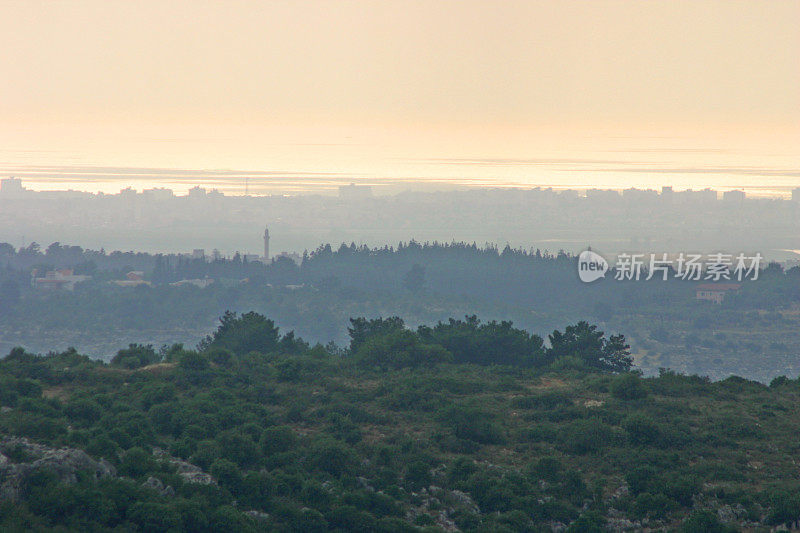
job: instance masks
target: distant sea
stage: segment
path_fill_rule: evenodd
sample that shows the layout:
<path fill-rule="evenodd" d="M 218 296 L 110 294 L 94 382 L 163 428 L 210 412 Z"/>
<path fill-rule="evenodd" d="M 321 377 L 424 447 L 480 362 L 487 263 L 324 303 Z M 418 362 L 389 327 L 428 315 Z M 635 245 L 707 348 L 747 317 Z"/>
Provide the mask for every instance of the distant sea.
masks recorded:
<path fill-rule="evenodd" d="M 623 190 L 630 187 L 660 190 L 662 186 L 673 186 L 675 190 L 711 188 L 720 191 L 735 189 L 742 190 L 750 197 L 775 198 L 789 198 L 793 188 L 800 187 L 800 171 L 771 172 L 754 169 L 736 172 L 720 169 L 705 171 L 701 177 L 687 169 L 676 169 L 672 172 L 649 173 L 644 169 L 638 173 L 631 169 L 604 170 L 596 167 L 589 177 L 587 164 L 572 163 L 567 166 L 559 162 L 543 163 L 530 172 L 530 177 L 520 171 L 519 176 L 491 176 L 491 165 L 475 161 L 488 174 L 484 177 L 443 175 L 441 169 L 434 175 L 379 176 L 345 172 L 314 172 L 271 170 L 197 169 L 72 165 L 20 165 L 0 163 L 0 177 L 18 177 L 26 188 L 37 190 L 68 190 L 115 193 L 128 186 L 140 191 L 147 188 L 170 188 L 180 195 L 196 186 L 218 190 L 227 195 L 255 195 L 336 194 L 338 187 L 352 183 L 372 186 L 376 195 L 397 193 L 404 191 L 438 191 L 479 187 L 572 189 L 581 191 L 591 188 Z M 459 168 L 468 162 L 452 163 Z"/>

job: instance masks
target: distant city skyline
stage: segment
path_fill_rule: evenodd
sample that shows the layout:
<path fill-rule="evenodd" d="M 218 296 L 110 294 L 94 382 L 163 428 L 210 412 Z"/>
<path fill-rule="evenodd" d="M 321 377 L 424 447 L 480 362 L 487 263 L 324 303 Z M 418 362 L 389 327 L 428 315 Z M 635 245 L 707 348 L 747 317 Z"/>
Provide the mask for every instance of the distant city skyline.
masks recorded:
<path fill-rule="evenodd" d="M 596 187 L 585 190 L 534 188 L 468 188 L 463 190 L 403 192 L 379 195 L 370 186 L 342 184 L 335 195 L 292 195 L 240 196 L 195 186 L 186 195 L 164 188 L 142 190 L 126 189 L 109 194 L 60 191 L 37 192 L 26 190 L 23 179 L 0 179 L 0 240 L 22 246 L 60 242 L 94 248 L 167 252 L 201 249 L 261 255 L 265 225 L 269 227 L 269 250 L 296 252 L 315 249 L 322 244 L 357 243 L 378 246 L 405 241 L 476 242 L 578 252 L 590 246 L 604 252 L 699 250 L 709 253 L 721 250 L 758 252 L 770 259 L 795 257 L 800 244 L 800 187 L 795 187 L 787 198 L 758 198 L 745 191 L 654 189 L 627 188 L 621 191 Z"/>
<path fill-rule="evenodd" d="M 677 188 L 671 185 L 664 185 L 652 188 L 628 187 L 623 189 L 610 187 L 594 186 L 584 188 L 522 185 L 516 186 L 482 186 L 482 188 L 490 190 L 551 191 L 555 194 L 566 194 L 573 193 L 582 197 L 607 199 L 611 197 L 627 198 L 631 195 L 642 195 L 662 198 L 667 195 L 696 194 L 700 193 L 706 198 L 727 201 L 741 201 L 747 199 L 764 199 L 800 201 L 800 187 L 785 186 L 783 194 L 764 194 L 764 187 L 755 186 L 733 187 L 718 189 L 712 187 L 694 188 Z M 129 185 L 114 192 L 83 190 L 70 188 L 66 189 L 33 189 L 21 178 L 14 176 L 0 178 L 0 199 L 23 199 L 28 196 L 35 197 L 52 193 L 54 198 L 100 197 L 134 195 L 143 197 L 152 201 L 160 201 L 183 197 L 187 198 L 220 196 L 253 198 L 275 196 L 272 194 L 242 193 L 241 188 L 234 188 L 234 195 L 224 187 L 206 187 L 196 184 L 185 190 L 160 186 L 156 187 L 138 189 Z M 324 190 L 336 194 L 341 199 L 351 202 L 365 201 L 375 197 L 372 183 L 347 183 L 330 182 Z M 321 192 L 319 190 L 308 190 L 309 194 Z M 193 182 L 197 179 L 189 175 L 187 179 Z M 431 192 L 403 190 L 399 192 Z M 401 185 L 403 181 L 397 180 L 397 186 Z M 454 190 L 469 190 L 468 187 Z M 473 191 L 481 188 L 472 186 Z M 268 230 L 264 238 L 268 238 Z M 284 194 L 277 196 L 290 196 Z"/>
<path fill-rule="evenodd" d="M 1 179 L 14 178 L 21 180 L 26 189 L 39 192 L 58 191 L 116 194 L 127 187 L 136 191 L 167 189 L 177 195 L 186 195 L 192 187 L 215 190 L 228 195 L 256 196 L 313 194 L 336 195 L 340 188 L 352 185 L 370 187 L 376 195 L 389 195 L 407 191 L 443 191 L 473 188 L 501 188 L 575 190 L 603 189 L 621 191 L 628 189 L 655 190 L 670 187 L 676 191 L 712 189 L 721 192 L 741 190 L 751 197 L 788 199 L 800 184 L 800 171 L 746 168 L 680 169 L 648 169 L 625 163 L 630 167 L 614 170 L 574 170 L 575 175 L 559 179 L 558 174 L 569 174 L 569 170 L 558 169 L 563 165 L 581 167 L 580 161 L 545 161 L 539 163 L 540 167 L 547 166 L 552 179 L 539 182 L 523 179 L 437 177 L 433 178 L 410 177 L 400 178 L 382 178 L 345 174 L 262 171 L 93 167 L 27 167 L 0 164 Z M 601 177 L 605 174 L 621 175 L 639 173 L 647 175 L 646 179 L 620 181 Z M 673 181 L 664 181 L 664 174 L 682 174 L 684 178 Z M 476 163 L 476 165 L 503 165 L 498 162 Z M 752 176 L 760 176 L 763 181 L 755 182 Z M 587 180 L 583 174 L 592 174 Z M 519 165 L 534 165 L 530 162 Z"/>

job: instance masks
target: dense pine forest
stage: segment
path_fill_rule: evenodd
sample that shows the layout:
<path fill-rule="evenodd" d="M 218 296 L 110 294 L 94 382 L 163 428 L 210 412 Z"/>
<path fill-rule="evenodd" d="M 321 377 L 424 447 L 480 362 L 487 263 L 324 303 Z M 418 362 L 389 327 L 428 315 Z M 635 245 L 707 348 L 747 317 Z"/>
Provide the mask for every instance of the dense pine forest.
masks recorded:
<path fill-rule="evenodd" d="M 627 338 L 582 321 L 554 330 L 545 339 L 506 322 L 482 321 L 473 316 L 411 328 L 398 317 L 351 319 L 346 344 L 311 345 L 258 313 L 226 313 L 199 346 L 133 344 L 121 350 L 106 364 L 70 350 L 37 356 L 17 347 L 0 361 L 0 524 L 3 531 L 615 531 L 627 530 L 764 531 L 800 520 L 800 483 L 794 457 L 797 451 L 799 381 L 780 377 L 767 385 L 734 377 L 718 381 L 666 371 L 648 379 L 633 371 Z"/>
<path fill-rule="evenodd" d="M 413 241 L 392 246 L 323 245 L 299 258 L 299 263 L 281 255 L 269 264 L 248 260 L 239 254 L 227 259 L 193 259 L 185 256 L 95 251 L 54 243 L 42 249 L 36 244 L 20 249 L 0 243 L 0 352 L 20 345 L 34 352 L 62 351 L 73 345 L 82 353 L 108 361 L 120 347 L 132 343 L 196 345 L 225 310 L 254 311 L 273 317 L 277 324 L 312 342 L 348 344 L 347 321 L 351 316 L 400 316 L 410 325 L 430 324 L 454 316 L 477 314 L 488 320 L 508 320 L 543 337 L 563 324 L 588 319 L 608 330 L 625 331 L 638 367 L 651 377 L 662 368 L 721 379 L 734 374 L 768 383 L 776 376 L 800 374 L 800 266 L 785 270 L 776 263 L 764 265 L 758 280 L 744 283 L 740 291 L 719 304 L 695 300 L 695 282 L 678 279 L 616 282 L 611 275 L 588 285 L 578 280 L 576 258 L 566 253 L 458 243 L 417 243 Z M 57 268 L 70 268 L 93 279 L 75 286 L 75 291 L 42 291 L 31 286 L 31 271 L 45 272 Z M 140 271 L 149 285 L 122 288 L 114 284 L 132 271 Z M 206 287 L 170 285 L 184 279 L 211 280 Z"/>

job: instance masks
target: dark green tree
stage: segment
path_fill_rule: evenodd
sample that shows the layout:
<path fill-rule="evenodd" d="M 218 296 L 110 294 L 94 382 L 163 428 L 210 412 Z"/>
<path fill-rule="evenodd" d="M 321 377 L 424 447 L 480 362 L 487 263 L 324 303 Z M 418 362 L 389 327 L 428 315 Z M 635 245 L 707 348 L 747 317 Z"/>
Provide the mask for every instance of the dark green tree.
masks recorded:
<path fill-rule="evenodd" d="M 605 371 L 618 372 L 629 371 L 634 361 L 630 355 L 630 347 L 625 341 L 624 335 L 613 335 L 606 340 L 604 332 L 598 330 L 596 325 L 589 325 L 585 320 L 573 325 L 567 326 L 563 333 L 555 329 L 549 337 L 551 347 L 548 351 L 548 356 L 553 360 L 564 357 L 570 357 L 582 360 L 588 367 Z"/>

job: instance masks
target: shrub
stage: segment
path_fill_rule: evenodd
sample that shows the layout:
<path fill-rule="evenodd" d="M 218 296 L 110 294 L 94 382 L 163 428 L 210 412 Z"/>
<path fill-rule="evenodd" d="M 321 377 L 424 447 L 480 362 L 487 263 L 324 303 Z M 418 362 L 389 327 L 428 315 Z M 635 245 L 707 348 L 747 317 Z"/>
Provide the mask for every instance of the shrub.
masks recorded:
<path fill-rule="evenodd" d="M 242 433 L 237 430 L 231 430 L 221 433 L 216 439 L 223 457 L 241 466 L 248 466 L 256 463 L 259 459 L 259 451 L 255 442 L 246 434 Z"/>
<path fill-rule="evenodd" d="M 688 507 L 692 506 L 693 502 L 693 496 L 701 492 L 702 488 L 702 483 L 696 476 L 674 472 L 671 472 L 663 476 L 660 476 L 659 481 L 662 487 L 661 492 L 672 498 L 681 504 Z"/>
<path fill-rule="evenodd" d="M 629 490 L 632 494 L 637 495 L 643 492 L 647 492 L 650 488 L 652 480 L 654 479 L 658 471 L 654 468 L 650 466 L 639 466 L 629 471 L 625 475 L 626 483 L 628 484 Z"/>
<path fill-rule="evenodd" d="M 800 519 L 800 495 L 786 492 L 779 492 L 770 496 L 770 510 L 767 519 L 767 523 L 771 525 L 789 524 Z"/>
<path fill-rule="evenodd" d="M 356 461 L 355 456 L 351 448 L 337 441 L 331 440 L 324 440 L 315 442 L 310 451 L 309 456 L 313 465 L 320 470 L 335 476 L 340 476 L 351 471 Z"/>
<path fill-rule="evenodd" d="M 626 373 L 616 377 L 612 382 L 610 386 L 610 393 L 616 398 L 624 400 L 633 400 L 645 398 L 647 395 L 647 391 L 640 376 L 635 373 Z"/>
<path fill-rule="evenodd" d="M 33 380 L 29 379 L 21 379 L 16 381 L 15 386 L 16 391 L 20 396 L 32 398 L 40 398 L 42 394 L 42 388 L 40 384 Z"/>
<path fill-rule="evenodd" d="M 139 447 L 135 447 L 130 449 L 123 455 L 119 469 L 121 474 L 135 478 L 142 477 L 147 473 L 155 469 L 156 465 L 155 461 L 150 453 Z"/>
<path fill-rule="evenodd" d="M 654 420 L 650 417 L 640 413 L 635 413 L 625 418 L 622 423 L 622 427 L 627 431 L 630 442 L 635 445 L 647 445 L 654 446 L 660 444 L 662 439 L 662 433 L 659 427 Z"/>
<path fill-rule="evenodd" d="M 177 530 L 182 524 L 181 514 L 169 505 L 149 502 L 135 502 L 128 511 L 128 517 L 144 531 L 166 531 Z"/>
<path fill-rule="evenodd" d="M 119 350 L 117 354 L 111 359 L 111 365 L 129 369 L 134 369 L 160 362 L 162 357 L 155 350 L 152 345 L 130 344 L 127 349 Z"/>
<path fill-rule="evenodd" d="M 689 516 L 681 525 L 681 531 L 685 533 L 735 533 L 738 529 L 731 527 L 727 527 L 720 522 L 716 514 L 710 511 L 696 511 Z"/>
<path fill-rule="evenodd" d="M 268 455 L 289 451 L 294 445 L 297 439 L 295 434 L 291 427 L 287 426 L 275 426 L 264 429 L 260 441 L 261 448 L 264 453 Z"/>
<path fill-rule="evenodd" d="M 676 510 L 678 506 L 674 500 L 663 494 L 653 494 L 646 492 L 640 492 L 633 503 L 633 511 L 635 515 L 640 518 L 656 518 L 663 519 Z"/>
<path fill-rule="evenodd" d="M 181 354 L 179 361 L 179 367 L 186 371 L 201 372 L 207 370 L 209 366 L 209 361 L 202 355 L 197 352 L 188 351 Z"/>
<path fill-rule="evenodd" d="M 226 459 L 218 459 L 210 466 L 210 474 L 216 478 L 220 485 L 228 489 L 234 494 L 239 494 L 241 490 L 243 482 L 242 474 L 237 465 Z"/>
<path fill-rule="evenodd" d="M 566 533 L 602 533 L 606 531 L 606 519 L 596 511 L 586 511 L 566 529 Z"/>
<path fill-rule="evenodd" d="M 530 472 L 535 478 L 544 480 L 552 483 L 558 481 L 561 476 L 564 469 L 563 464 L 558 459 L 551 457 L 545 457 L 541 458 L 529 468 Z"/>
<path fill-rule="evenodd" d="M 502 444 L 505 440 L 501 429 L 493 420 L 491 414 L 473 408 L 457 407 L 453 407 L 445 412 L 443 418 L 444 422 L 451 426 L 456 437 L 463 439 L 470 440 L 482 444 Z"/>
<path fill-rule="evenodd" d="M 616 439 L 616 435 L 611 427 L 597 419 L 593 419 L 580 420 L 572 422 L 563 429 L 560 438 L 567 451 L 574 454 L 584 454 L 597 452 L 603 447 L 612 444 Z"/>
<path fill-rule="evenodd" d="M 413 491 L 417 491 L 430 485 L 431 481 L 430 468 L 425 462 L 417 461 L 409 464 L 406 470 L 404 478 L 406 486 Z"/>
<path fill-rule="evenodd" d="M 333 508 L 326 516 L 326 518 L 330 525 L 339 528 L 344 531 L 371 531 L 375 530 L 377 523 L 376 519 L 369 513 L 359 510 L 355 507 L 350 505 L 346 505 Z"/>
<path fill-rule="evenodd" d="M 233 531 L 247 533 L 256 530 L 254 521 L 230 505 L 217 507 L 211 514 L 210 519 L 211 531 L 216 532 L 229 532 Z"/>

